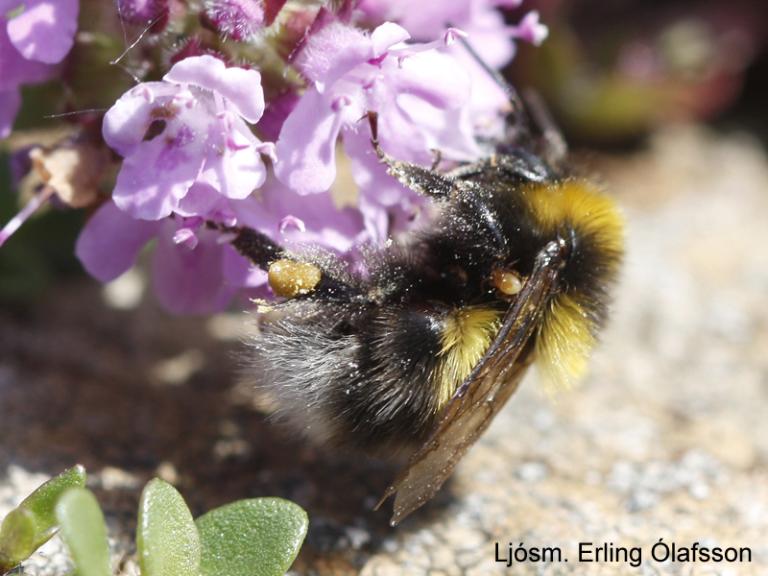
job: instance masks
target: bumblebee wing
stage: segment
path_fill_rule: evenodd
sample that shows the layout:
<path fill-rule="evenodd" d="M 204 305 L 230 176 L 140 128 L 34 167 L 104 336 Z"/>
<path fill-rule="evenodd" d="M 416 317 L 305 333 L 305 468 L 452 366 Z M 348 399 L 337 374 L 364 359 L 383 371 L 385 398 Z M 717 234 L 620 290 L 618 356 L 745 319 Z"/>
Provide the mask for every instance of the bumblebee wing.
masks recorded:
<path fill-rule="evenodd" d="M 480 436 L 516 389 L 530 361 L 527 345 L 550 298 L 556 287 L 557 276 L 565 258 L 566 246 L 564 241 L 552 241 L 538 254 L 534 268 L 524 287 L 504 317 L 500 330 L 486 353 L 452 398 L 432 436 L 411 458 L 408 465 L 388 489 L 377 507 L 391 496 L 395 494 L 394 511 L 391 521 L 393 526 L 431 499 L 450 475 L 458 462 Z"/>

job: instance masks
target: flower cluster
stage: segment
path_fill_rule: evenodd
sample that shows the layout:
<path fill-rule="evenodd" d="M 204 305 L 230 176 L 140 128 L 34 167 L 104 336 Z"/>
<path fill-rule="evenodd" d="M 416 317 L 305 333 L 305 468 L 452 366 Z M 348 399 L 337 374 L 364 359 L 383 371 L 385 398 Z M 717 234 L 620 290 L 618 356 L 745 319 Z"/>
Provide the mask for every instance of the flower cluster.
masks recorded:
<path fill-rule="evenodd" d="M 112 9 L 119 24 L 142 39 L 169 30 L 190 37 L 176 54 L 160 54 L 162 42 L 141 41 L 124 55 L 134 74 L 152 78 L 129 87 L 104 113 L 98 138 L 83 128 L 79 138 L 92 148 L 109 146 L 121 162 L 109 196 L 99 199 L 77 242 L 76 252 L 88 272 L 104 283 L 129 270 L 146 244 L 153 243 L 152 275 L 156 296 L 167 309 L 180 313 L 205 313 L 225 307 L 236 295 L 268 294 L 264 271 L 255 268 L 229 244 L 225 230 L 237 225 L 255 228 L 281 245 L 308 244 L 328 249 L 354 262 L 366 244 L 380 243 L 419 219 L 423 200 L 388 177 L 370 145 L 369 113 L 377 113 L 381 147 L 394 158 L 430 166 L 437 150 L 447 162 L 468 161 L 483 155 L 483 143 L 501 123 L 509 103 L 502 91 L 455 40 L 464 36 L 491 67 L 503 66 L 513 55 L 516 39 L 539 44 L 547 33 L 532 11 L 516 26 L 506 26 L 501 10 L 518 6 L 515 0 L 428 1 L 419 5 L 375 0 L 344 2 L 336 12 L 274 0 L 207 0 L 199 5 L 198 31 L 189 27 L 191 8 L 166 0 L 118 0 Z M 0 102 L 0 132 L 6 137 L 18 104 L 18 86 L 58 74 L 53 64 L 63 59 L 73 44 L 78 0 L 0 0 Z"/>

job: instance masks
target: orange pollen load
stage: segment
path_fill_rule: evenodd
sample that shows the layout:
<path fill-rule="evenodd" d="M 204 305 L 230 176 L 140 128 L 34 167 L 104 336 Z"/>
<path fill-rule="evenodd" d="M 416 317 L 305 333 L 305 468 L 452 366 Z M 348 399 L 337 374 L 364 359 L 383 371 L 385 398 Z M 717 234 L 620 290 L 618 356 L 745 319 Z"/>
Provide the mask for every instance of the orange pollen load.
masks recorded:
<path fill-rule="evenodd" d="M 509 296 L 514 296 L 522 290 L 523 284 L 519 275 L 515 272 L 510 270 L 497 269 L 493 271 L 491 280 L 494 287 L 503 294 Z"/>
<path fill-rule="evenodd" d="M 312 264 L 286 259 L 280 259 L 270 264 L 268 271 L 268 282 L 274 293 L 279 297 L 290 298 L 309 293 L 317 286 L 321 279 L 321 272 L 319 268 Z"/>

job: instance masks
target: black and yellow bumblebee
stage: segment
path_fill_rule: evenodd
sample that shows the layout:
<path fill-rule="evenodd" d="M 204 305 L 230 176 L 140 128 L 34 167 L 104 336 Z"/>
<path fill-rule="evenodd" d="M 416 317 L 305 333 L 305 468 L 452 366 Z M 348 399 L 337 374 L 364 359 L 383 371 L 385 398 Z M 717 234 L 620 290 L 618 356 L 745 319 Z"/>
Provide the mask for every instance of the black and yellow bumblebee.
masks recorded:
<path fill-rule="evenodd" d="M 623 252 L 623 220 L 614 202 L 585 180 L 569 176 L 559 157 L 553 160 L 552 129 L 528 129 L 535 120 L 515 96 L 515 137 L 500 145 L 485 159 L 444 172 L 391 159 L 377 144 L 375 115 L 371 115 L 372 144 L 391 175 L 413 190 L 434 199 L 436 214 L 430 225 L 402 241 L 392 243 L 367 255 L 366 275 L 353 272 L 342 260 L 319 252 L 290 253 L 254 230 L 238 229 L 233 245 L 268 272 L 271 288 L 282 300 L 262 308 L 248 354 L 248 377 L 276 408 L 276 414 L 314 439 L 337 446 L 350 446 L 378 455 L 411 450 L 409 463 L 381 499 L 395 495 L 393 526 L 432 497 L 517 388 L 529 365 L 535 363 L 548 380 L 566 385 L 584 372 L 588 355 L 605 320 L 611 284 L 615 281 Z"/>

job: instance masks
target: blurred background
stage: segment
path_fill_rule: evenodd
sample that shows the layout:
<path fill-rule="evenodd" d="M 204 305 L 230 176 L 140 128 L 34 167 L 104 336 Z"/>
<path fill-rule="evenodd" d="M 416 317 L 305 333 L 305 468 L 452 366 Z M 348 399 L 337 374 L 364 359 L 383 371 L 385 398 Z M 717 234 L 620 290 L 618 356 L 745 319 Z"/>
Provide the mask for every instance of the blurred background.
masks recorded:
<path fill-rule="evenodd" d="M 45 478 L 78 461 L 88 468 L 107 515 L 117 552 L 130 552 L 135 506 L 142 483 L 156 474 L 176 483 L 196 513 L 236 498 L 271 494 L 292 499 L 308 509 L 311 525 L 308 541 L 293 570 L 297 574 L 508 574 L 492 561 L 494 541 L 562 546 L 566 553 L 585 540 L 651 547 L 657 540 L 753 547 L 753 563 L 739 566 L 644 564 L 639 574 L 768 574 L 768 286 L 768 4 L 756 1 L 540 0 L 535 3 L 551 33 L 541 48 L 522 47 L 506 73 L 517 87 L 532 86 L 541 93 L 572 147 L 575 170 L 599 181 L 621 203 L 628 221 L 628 255 L 613 317 L 588 379 L 578 388 L 549 398 L 531 376 L 434 502 L 395 531 L 387 527 L 387 514 L 370 511 L 396 468 L 318 450 L 272 429 L 236 382 L 236 356 L 248 317 L 237 309 L 208 318 L 170 317 L 153 301 L 140 268 L 103 287 L 85 275 L 74 256 L 74 241 L 85 217 L 80 211 L 54 207 L 32 219 L 0 249 L 0 516 Z M 67 119 L 40 118 L 62 92 L 58 84 L 27 88 L 16 135 L 0 149 L 0 222 L 6 222 L 19 210 L 25 146 L 67 131 Z M 60 574 L 67 568 L 54 541 L 30 565 L 29 574 Z M 622 565 L 585 565 L 579 574 L 627 573 Z M 514 573 L 560 574 L 564 566 L 526 565 Z"/>

